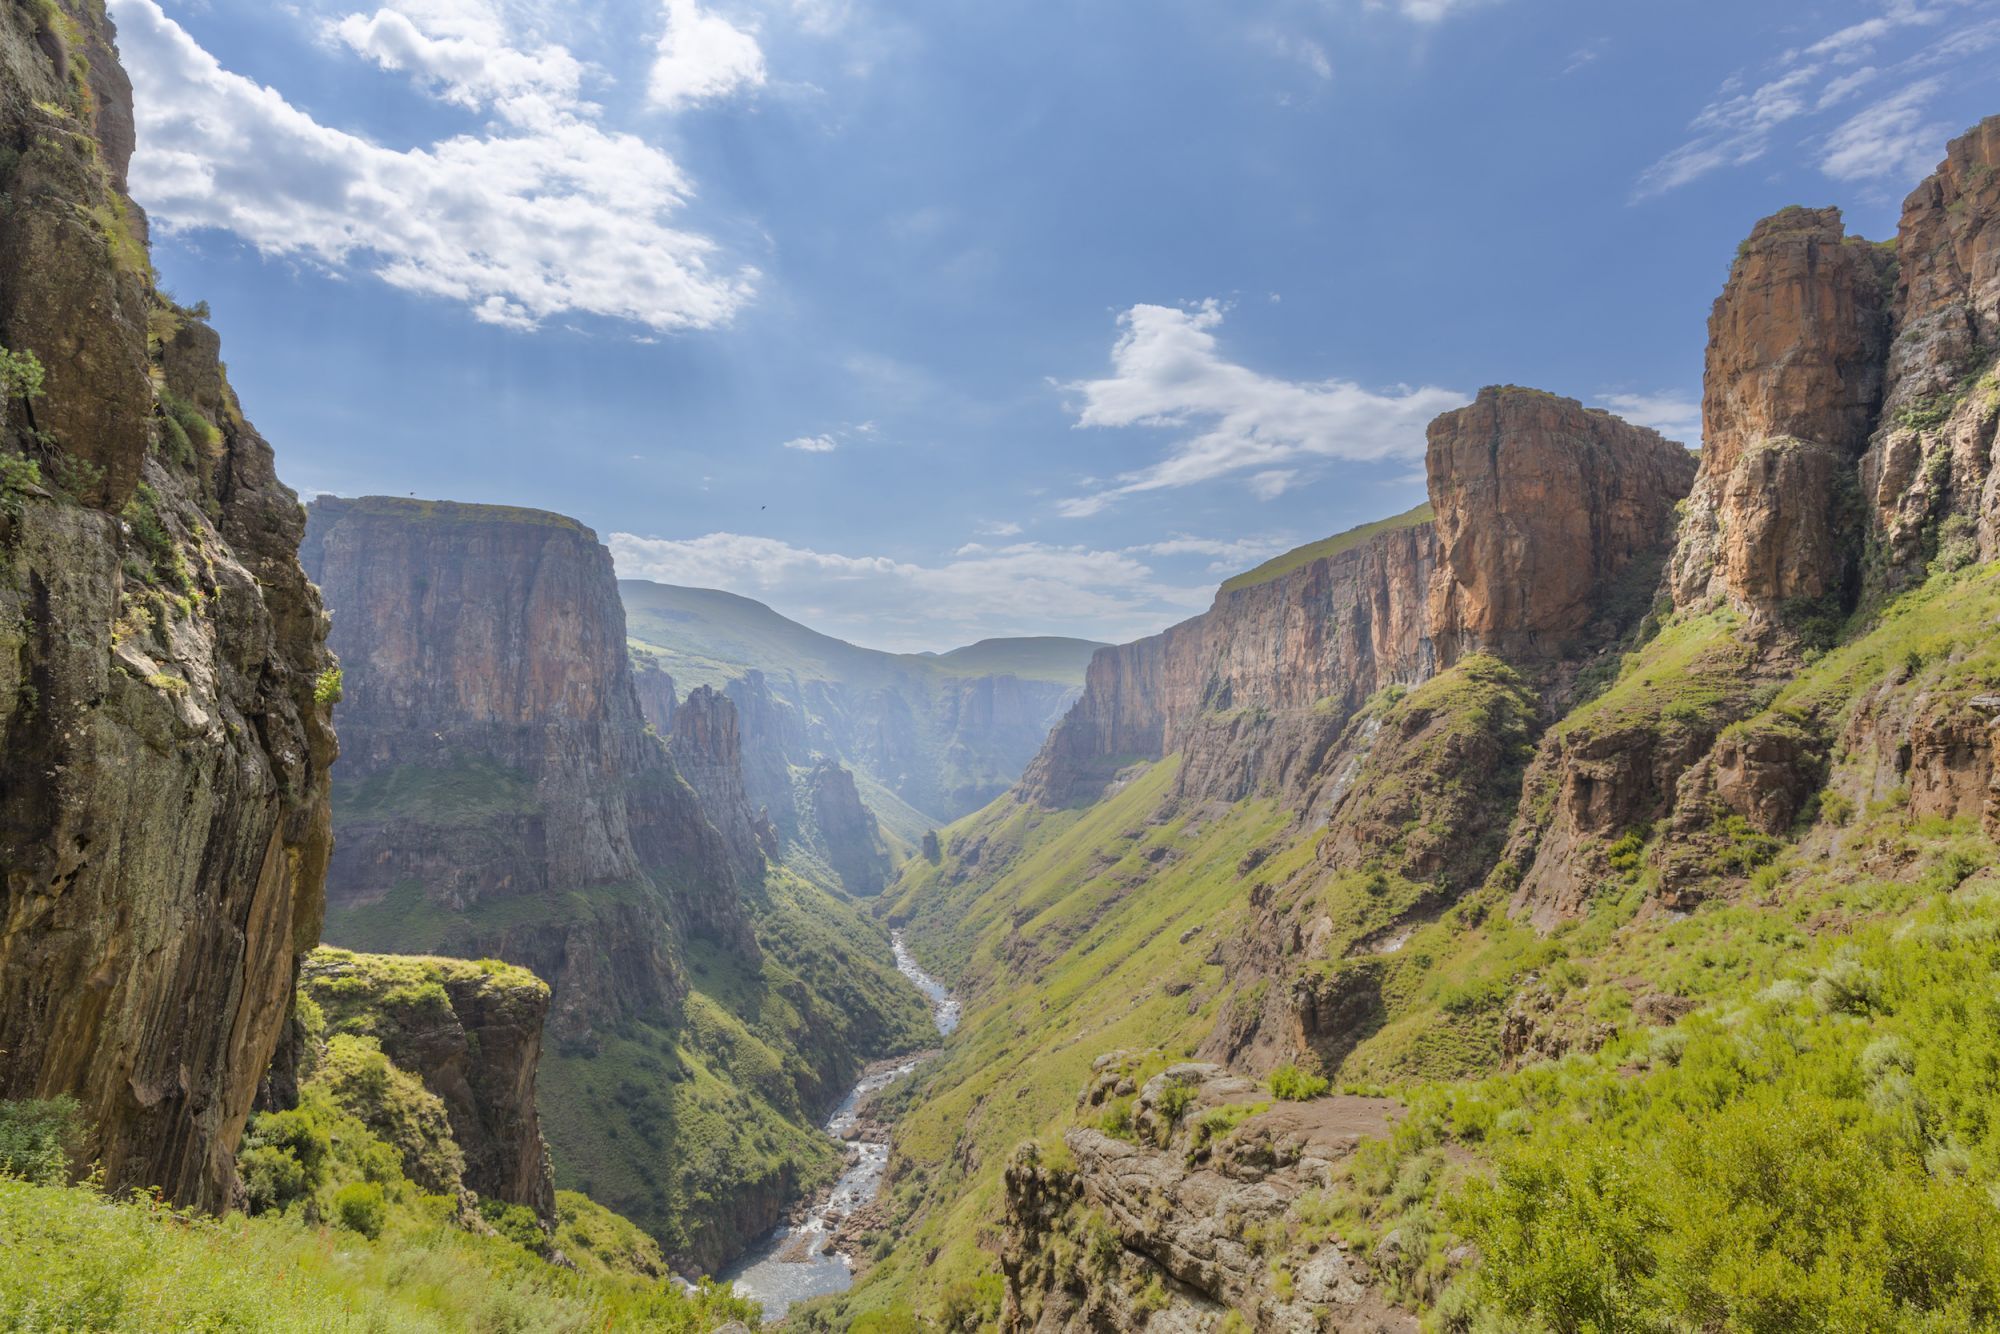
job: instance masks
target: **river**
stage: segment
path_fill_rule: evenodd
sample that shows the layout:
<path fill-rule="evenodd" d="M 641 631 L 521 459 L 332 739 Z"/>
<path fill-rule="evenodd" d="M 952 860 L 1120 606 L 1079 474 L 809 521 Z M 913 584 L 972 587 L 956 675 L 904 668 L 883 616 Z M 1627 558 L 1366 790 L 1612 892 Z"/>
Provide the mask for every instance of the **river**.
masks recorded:
<path fill-rule="evenodd" d="M 779 1320 L 794 1303 L 847 1289 L 854 1279 L 848 1257 L 829 1248 L 832 1232 L 853 1213 L 877 1198 L 889 1154 L 889 1145 L 860 1139 L 858 1109 L 868 1096 L 916 1070 L 922 1056 L 870 1068 L 829 1117 L 823 1129 L 850 1149 L 852 1161 L 824 1198 L 796 1225 L 782 1225 L 761 1240 L 720 1276 L 741 1294 L 762 1304 L 765 1320 Z M 949 1035 L 959 1025 L 960 1003 L 944 985 L 923 971 L 907 950 L 900 930 L 891 933 L 897 967 L 926 997 L 940 1035 Z"/>

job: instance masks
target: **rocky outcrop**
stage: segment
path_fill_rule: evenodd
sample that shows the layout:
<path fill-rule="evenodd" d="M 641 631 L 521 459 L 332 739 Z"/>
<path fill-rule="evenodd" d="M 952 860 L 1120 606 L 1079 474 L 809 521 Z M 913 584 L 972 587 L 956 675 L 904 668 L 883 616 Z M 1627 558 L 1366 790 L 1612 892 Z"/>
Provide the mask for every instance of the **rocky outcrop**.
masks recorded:
<path fill-rule="evenodd" d="M 830 760 L 822 760 L 803 780 L 814 829 L 826 860 L 848 894 L 869 897 L 882 891 L 893 868 L 875 816 L 863 804 L 852 773 Z"/>
<path fill-rule="evenodd" d="M 1876 546 L 1877 577 L 1888 590 L 1910 583 L 1936 558 L 1955 565 L 2000 557 L 2000 469 L 1995 469 L 1996 428 L 2000 428 L 2000 379 L 1996 379 L 1996 350 L 2000 350 L 2000 152 L 2000 117 L 1993 117 L 1951 143 L 1941 167 L 1905 199 L 1897 241 L 1896 332 L 1886 363 L 1887 388 L 1880 423 L 1862 467 L 1862 489 Z"/>
<path fill-rule="evenodd" d="M 644 720 L 660 735 L 667 736 L 671 734 L 678 705 L 675 680 L 650 655 L 635 655 L 633 659 L 634 682 Z"/>
<path fill-rule="evenodd" d="M 307 956 L 300 971 L 300 991 L 321 1009 L 331 1030 L 374 1037 L 391 1062 L 416 1076 L 444 1105 L 453 1139 L 464 1156 L 463 1184 L 483 1197 L 531 1207 L 550 1229 L 555 1223 L 555 1195 L 549 1153 L 542 1137 L 536 1098 L 536 1071 L 550 999 L 548 987 L 525 970 L 489 961 L 361 955 L 324 947 Z"/>
<path fill-rule="evenodd" d="M 312 505 L 302 556 L 334 614 L 332 641 L 345 670 L 344 755 L 333 805 L 338 842 L 329 878 L 329 939 L 358 949 L 502 957 L 552 981 L 559 1038 L 587 1042 L 594 1024 L 626 1014 L 666 1011 L 683 993 L 674 940 L 688 931 L 754 950 L 740 895 L 746 867 L 711 823 L 658 737 L 646 732 L 626 651 L 624 621 L 608 554 L 589 530 L 563 516 L 501 507 L 381 498 L 322 498 Z"/>
<path fill-rule="evenodd" d="M 1426 465 L 1440 548 L 1430 594 L 1430 628 L 1443 664 L 1480 651 L 1518 662 L 1566 657 L 1619 634 L 1646 608 L 1672 539 L 1677 504 L 1693 482 L 1696 462 L 1684 447 L 1609 414 L 1545 392 L 1507 386 L 1487 388 L 1472 405 L 1440 417 L 1430 425 Z"/>
<path fill-rule="evenodd" d="M 101 5 L 69 1 L 0 8 L 0 254 L 0 345 L 42 367 L 40 393 L 15 393 L 0 411 L 0 1051 L 0 1097 L 75 1095 L 88 1125 L 81 1161 L 99 1163 L 112 1187 L 158 1187 L 177 1203 L 215 1209 L 233 1198 L 235 1147 L 287 1018 L 295 955 L 318 937 L 328 844 L 327 773 L 334 756 L 324 616 L 296 558 L 303 517 L 224 378 L 214 331 L 155 289 L 142 214 L 121 191 L 132 142 L 130 99 Z"/>
<path fill-rule="evenodd" d="M 1438 544 L 1431 524 L 1417 520 L 1259 583 L 1222 592 L 1209 612 L 1147 639 L 1099 652 L 1090 665 L 1083 694 L 1055 730 L 1021 783 L 1029 799 L 1050 805 L 1084 804 L 1096 798 L 1121 766 L 1185 750 L 1181 788 L 1201 796 L 1233 801 L 1264 783 L 1293 783 L 1305 778 L 1310 758 L 1378 687 L 1427 679 L 1436 665 L 1425 607 Z"/>
<path fill-rule="evenodd" d="M 1006 1222 L 1000 1261 L 1006 1282 L 1001 1328 L 1043 1334 L 1148 1328 L 1193 1331 L 1243 1329 L 1280 1334 L 1382 1334 L 1417 1330 L 1417 1318 L 1386 1301 L 1369 1260 L 1336 1238 L 1287 1246 L 1296 1212 L 1333 1181 L 1335 1167 L 1364 1138 L 1386 1134 L 1400 1109 L 1386 1099 L 1337 1097 L 1271 1107 L 1261 1088 L 1214 1065 L 1175 1065 L 1132 1092 L 1131 1060 L 1116 1053 L 1100 1059 L 1085 1108 L 1129 1101 L 1129 1139 L 1086 1126 L 1065 1135 L 1068 1163 L 1026 1144 L 1006 1167 Z M 1169 1114 L 1168 1093 L 1181 1110 Z"/>
<path fill-rule="evenodd" d="M 1703 408 L 1704 452 L 1674 561 L 1673 587 L 1680 606 L 1723 597 L 1746 609 L 1767 613 L 1786 600 L 1820 598 L 1848 587 L 1855 548 L 1839 509 L 1881 401 L 1888 334 L 1890 258 L 1883 250 L 1845 232 L 1839 209 L 1789 208 L 1758 223 L 1744 243 L 1710 317 Z"/>
<path fill-rule="evenodd" d="M 746 791 L 736 708 L 729 698 L 705 686 L 692 691 L 676 711 L 668 747 L 677 768 L 693 789 L 710 821 L 722 836 L 740 877 L 747 882 L 762 877 L 767 852 L 775 852 L 775 839 L 768 817 L 753 809 Z"/>

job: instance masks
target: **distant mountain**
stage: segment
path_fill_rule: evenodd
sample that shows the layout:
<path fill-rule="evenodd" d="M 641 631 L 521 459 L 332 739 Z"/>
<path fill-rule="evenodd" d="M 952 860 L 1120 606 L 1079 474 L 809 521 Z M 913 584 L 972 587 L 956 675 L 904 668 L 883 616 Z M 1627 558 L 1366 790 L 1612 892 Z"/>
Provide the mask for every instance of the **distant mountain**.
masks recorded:
<path fill-rule="evenodd" d="M 728 693 L 738 704 L 751 798 L 769 807 L 781 829 L 797 794 L 782 790 L 827 757 L 853 770 L 863 798 L 891 834 L 913 844 L 925 830 L 975 811 L 1013 784 L 1081 689 L 1089 659 L 1103 644 L 1059 637 L 989 639 L 942 654 L 896 654 L 865 648 L 812 630 L 749 598 L 719 591 L 628 580 L 620 582 L 633 651 L 669 675 L 678 699 L 704 685 Z M 663 732 L 670 713 L 656 690 L 641 693 Z"/>

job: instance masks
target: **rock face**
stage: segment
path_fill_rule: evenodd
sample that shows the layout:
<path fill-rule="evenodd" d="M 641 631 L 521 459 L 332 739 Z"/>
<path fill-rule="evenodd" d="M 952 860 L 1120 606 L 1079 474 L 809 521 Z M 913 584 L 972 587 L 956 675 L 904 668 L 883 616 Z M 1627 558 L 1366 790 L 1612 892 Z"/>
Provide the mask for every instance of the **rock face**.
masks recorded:
<path fill-rule="evenodd" d="M 1072 1165 L 1050 1164 L 1030 1143 L 1006 1167 L 1006 1225 L 1000 1261 L 1006 1282 L 1001 1328 L 1039 1334 L 1138 1329 L 1213 1331 L 1234 1328 L 1302 1333 L 1387 1334 L 1418 1329 L 1416 1317 L 1386 1302 L 1367 1263 L 1335 1239 L 1274 1255 L 1249 1237 L 1282 1238 L 1305 1196 L 1331 1183 L 1333 1168 L 1364 1138 L 1386 1134 L 1398 1110 L 1388 1099 L 1328 1098 L 1252 1114 L 1219 1134 L 1201 1131 L 1206 1117 L 1263 1101 L 1261 1088 L 1214 1065 L 1187 1064 L 1153 1077 L 1131 1099 L 1132 1138 L 1119 1139 L 1091 1127 L 1072 1130 L 1064 1137 Z M 1132 1090 L 1128 1063 L 1115 1054 L 1101 1059 L 1085 1106 L 1101 1106 Z M 1175 1119 L 1160 1104 L 1170 1089 L 1189 1102 Z"/>
<path fill-rule="evenodd" d="M 1384 684 L 1425 680 L 1436 666 L 1425 606 L 1438 547 L 1431 524 L 1416 521 L 1261 583 L 1221 593 L 1210 611 L 1153 637 L 1099 652 L 1091 662 L 1083 694 L 1055 730 L 1021 783 L 1030 798 L 1054 806 L 1093 801 L 1122 766 L 1187 749 L 1181 781 L 1185 790 L 1232 801 L 1264 783 L 1295 779 L 1318 739 L 1339 728 L 1364 699 Z"/>
<path fill-rule="evenodd" d="M 1896 331 L 1886 366 L 1887 388 L 1880 421 L 1862 469 L 1862 486 L 1886 587 L 1900 587 L 1921 575 L 1928 561 L 1942 557 L 1956 564 L 2000 556 L 2000 470 L 1995 469 L 1996 423 L 2000 423 L 2000 383 L 1996 383 L 1995 349 L 2000 343 L 2000 119 L 1994 116 L 1950 144 L 1945 162 L 1905 200 L 1897 242 Z"/>
<path fill-rule="evenodd" d="M 1426 464 L 1440 548 L 1430 595 L 1431 631 L 1445 665 L 1473 652 L 1489 652 L 1517 662 L 1575 653 L 1602 622 L 1619 620 L 1619 603 L 1648 603 L 1675 524 L 1675 506 L 1693 482 L 1696 461 L 1682 446 L 1570 399 L 1509 386 L 1485 389 L 1474 404 L 1436 419 L 1430 427 Z M 1621 600 L 1621 582 L 1634 585 Z"/>
<path fill-rule="evenodd" d="M 629 580 L 620 584 L 635 639 L 688 685 L 711 684 L 738 702 L 753 802 L 767 804 L 782 835 L 790 836 L 783 810 L 790 800 L 775 781 L 760 790 L 758 753 L 778 754 L 787 769 L 811 770 L 821 758 L 832 758 L 857 775 L 882 819 L 907 842 L 915 842 L 925 827 L 945 824 L 986 804 L 1013 784 L 1076 694 L 1078 675 L 1096 644 L 1056 638 L 988 641 L 941 655 L 894 654 L 868 649 L 809 630 L 755 601 L 723 592 Z"/>
<path fill-rule="evenodd" d="M 746 789 L 736 708 L 728 698 L 709 687 L 699 687 L 675 711 L 668 748 L 678 770 L 694 790 L 708 818 L 722 836 L 739 875 L 747 882 L 762 876 L 765 855 L 776 847 L 768 816 L 753 810 Z"/>
<path fill-rule="evenodd" d="M 368 956 L 325 947 L 306 957 L 300 972 L 300 990 L 323 1010 L 331 1027 L 374 1037 L 393 1064 L 416 1075 L 444 1104 L 453 1138 L 465 1157 L 464 1185 L 485 1197 L 530 1207 L 551 1228 L 556 1220 L 553 1175 L 536 1104 L 536 1071 L 550 999 L 549 987 L 521 968 L 453 959 Z"/>
<path fill-rule="evenodd" d="M 1846 234 L 1839 210 L 1790 208 L 1758 223 L 1744 244 L 1710 318 L 1703 410 L 1705 450 L 1674 565 L 1674 589 L 1680 606 L 1719 596 L 1747 609 L 1767 611 L 1786 600 L 1819 598 L 1842 590 L 1851 578 L 1851 526 L 1840 522 L 1838 496 L 1851 479 L 1882 397 L 1890 321 L 1888 280 L 1893 262 L 1883 250 Z"/>
<path fill-rule="evenodd" d="M 100 1162 L 112 1187 L 159 1186 L 174 1202 L 212 1209 L 228 1203 L 235 1189 L 234 1153 L 260 1081 L 286 1024 L 295 956 L 318 937 L 328 842 L 328 768 L 336 754 L 326 702 L 314 696 L 328 659 L 323 614 L 296 558 L 303 516 L 224 379 L 214 331 L 155 290 L 142 214 L 120 191 L 132 143 L 130 98 L 101 5 L 65 2 L 0 10 L 0 143 L 21 147 L 0 172 L 0 346 L 35 357 L 47 373 L 41 395 L 0 408 L 0 887 L 0 1098 L 75 1094 L 89 1126 L 83 1160 Z"/>
<path fill-rule="evenodd" d="M 672 676 L 660 668 L 654 659 L 646 655 L 635 655 L 633 661 L 634 681 L 644 719 L 661 736 L 671 735 L 678 705 L 675 682 Z"/>
<path fill-rule="evenodd" d="M 665 1011 L 683 994 L 675 937 L 688 931 L 754 950 L 739 894 L 748 856 L 733 856 L 657 737 L 646 732 L 625 647 L 624 623 L 608 552 L 574 520 L 535 511 L 383 498 L 313 503 L 302 556 L 334 614 L 332 641 L 345 670 L 345 753 L 333 805 L 338 844 L 329 879 L 330 939 L 366 949 L 500 957 L 530 968 L 554 985 L 558 1038 L 587 1041 L 593 1024 L 625 1014 Z"/>
<path fill-rule="evenodd" d="M 883 890 L 892 869 L 889 854 L 874 814 L 863 804 L 852 773 L 830 760 L 823 760 L 805 777 L 804 788 L 824 857 L 846 891 L 855 896 L 871 896 Z"/>

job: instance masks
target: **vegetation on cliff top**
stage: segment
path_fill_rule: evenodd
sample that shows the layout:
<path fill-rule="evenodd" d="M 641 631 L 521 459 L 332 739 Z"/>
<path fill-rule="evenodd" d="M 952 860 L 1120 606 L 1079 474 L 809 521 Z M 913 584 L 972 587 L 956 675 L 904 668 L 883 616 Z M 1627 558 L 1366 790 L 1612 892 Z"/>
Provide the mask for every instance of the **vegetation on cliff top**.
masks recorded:
<path fill-rule="evenodd" d="M 1400 515 L 1356 527 L 1322 540 L 1307 544 L 1275 557 L 1252 569 L 1226 580 L 1217 591 L 1220 596 L 1266 583 L 1319 560 L 1341 555 L 1382 534 L 1431 522 L 1436 518 L 1435 510 L 1428 501 Z"/>

